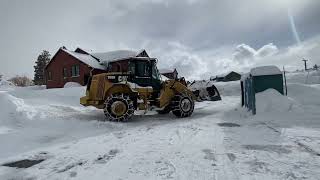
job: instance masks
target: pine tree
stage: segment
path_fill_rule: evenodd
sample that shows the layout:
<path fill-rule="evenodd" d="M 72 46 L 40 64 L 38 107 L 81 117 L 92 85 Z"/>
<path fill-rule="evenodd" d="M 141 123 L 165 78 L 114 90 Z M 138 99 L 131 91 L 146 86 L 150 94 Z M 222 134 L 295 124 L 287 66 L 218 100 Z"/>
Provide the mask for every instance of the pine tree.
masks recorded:
<path fill-rule="evenodd" d="M 313 70 L 318 70 L 318 68 L 319 68 L 317 64 L 315 64 L 313 68 L 315 69 Z"/>
<path fill-rule="evenodd" d="M 45 50 L 43 50 L 43 51 L 38 57 L 35 63 L 36 65 L 34 67 L 34 80 L 33 80 L 35 85 L 44 85 L 46 84 L 45 75 L 45 68 L 47 64 L 48 64 L 50 60 L 50 56 L 51 56 L 49 52 Z"/>

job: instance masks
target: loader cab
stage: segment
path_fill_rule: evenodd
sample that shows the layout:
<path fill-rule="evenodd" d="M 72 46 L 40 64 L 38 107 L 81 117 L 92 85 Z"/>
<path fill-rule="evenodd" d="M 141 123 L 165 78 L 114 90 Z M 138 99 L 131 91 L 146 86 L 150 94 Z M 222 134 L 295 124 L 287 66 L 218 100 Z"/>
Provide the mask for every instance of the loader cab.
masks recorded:
<path fill-rule="evenodd" d="M 157 63 L 156 59 L 152 58 L 133 58 L 133 59 L 129 61 L 128 70 L 130 74 L 131 78 L 130 78 L 132 82 L 137 84 L 140 86 L 145 87 L 150 86 L 156 91 L 160 91 L 161 87 L 161 83 L 160 74 L 157 68 Z"/>

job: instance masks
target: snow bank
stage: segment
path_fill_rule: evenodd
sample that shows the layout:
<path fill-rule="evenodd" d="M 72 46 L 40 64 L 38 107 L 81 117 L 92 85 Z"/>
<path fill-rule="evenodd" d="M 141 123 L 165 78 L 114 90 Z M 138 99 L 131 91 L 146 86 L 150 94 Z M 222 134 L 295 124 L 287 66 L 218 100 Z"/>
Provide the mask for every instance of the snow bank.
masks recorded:
<path fill-rule="evenodd" d="M 287 112 L 291 111 L 299 113 L 302 112 L 306 114 L 315 112 L 319 111 L 320 107 L 320 87 L 316 86 L 294 83 L 288 83 L 288 96 L 283 96 L 277 91 L 273 89 L 269 89 L 260 93 L 256 93 L 256 102 L 257 114 L 263 112 Z"/>
<path fill-rule="evenodd" d="M 320 91 L 319 86 L 310 85 L 294 83 L 289 83 L 288 86 L 288 96 L 294 99 L 302 105 L 307 106 L 319 106 L 319 111 L 320 109 Z"/>
<path fill-rule="evenodd" d="M 320 84 L 320 71 L 313 71 L 311 72 L 296 72 L 286 73 L 287 82 L 290 83 L 294 83 L 311 84 Z"/>
<path fill-rule="evenodd" d="M 76 82 L 68 82 L 64 85 L 64 88 L 79 87 L 82 87 L 82 85 Z"/>
<path fill-rule="evenodd" d="M 222 96 L 241 96 L 241 90 L 240 81 L 233 81 L 229 82 L 215 82 L 214 84 L 217 88 Z"/>
<path fill-rule="evenodd" d="M 264 91 L 256 94 L 256 108 L 257 114 L 264 112 L 272 113 L 273 112 L 285 112 L 292 111 L 294 107 L 295 109 L 296 107 L 296 105 L 294 101 L 286 96 L 281 95 L 279 92 L 274 89 L 268 89 Z"/>

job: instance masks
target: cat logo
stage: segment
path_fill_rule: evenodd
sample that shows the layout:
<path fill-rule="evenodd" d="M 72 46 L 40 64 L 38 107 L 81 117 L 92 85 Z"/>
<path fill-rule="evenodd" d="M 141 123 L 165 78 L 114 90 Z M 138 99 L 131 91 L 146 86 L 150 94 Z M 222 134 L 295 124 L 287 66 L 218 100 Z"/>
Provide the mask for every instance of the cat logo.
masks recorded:
<path fill-rule="evenodd" d="M 128 77 L 126 76 L 118 76 L 118 81 L 120 81 L 118 82 L 127 81 Z"/>

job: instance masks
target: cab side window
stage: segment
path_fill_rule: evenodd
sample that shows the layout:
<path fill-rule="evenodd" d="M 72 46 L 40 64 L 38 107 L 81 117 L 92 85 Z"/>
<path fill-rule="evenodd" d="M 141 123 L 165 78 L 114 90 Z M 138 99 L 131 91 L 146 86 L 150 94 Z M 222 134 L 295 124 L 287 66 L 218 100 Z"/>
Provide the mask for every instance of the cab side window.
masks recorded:
<path fill-rule="evenodd" d="M 135 67 L 136 72 L 136 76 L 145 77 L 149 77 L 150 75 L 150 66 L 149 62 L 139 61 L 137 62 L 136 63 L 136 69 Z"/>

